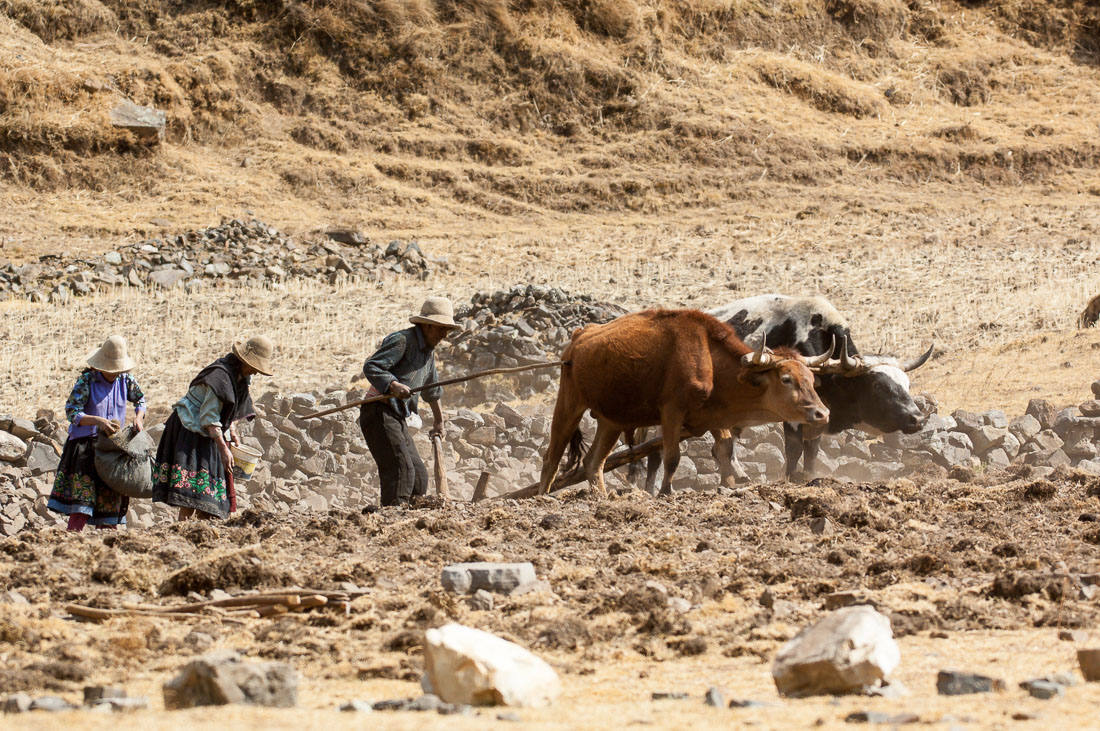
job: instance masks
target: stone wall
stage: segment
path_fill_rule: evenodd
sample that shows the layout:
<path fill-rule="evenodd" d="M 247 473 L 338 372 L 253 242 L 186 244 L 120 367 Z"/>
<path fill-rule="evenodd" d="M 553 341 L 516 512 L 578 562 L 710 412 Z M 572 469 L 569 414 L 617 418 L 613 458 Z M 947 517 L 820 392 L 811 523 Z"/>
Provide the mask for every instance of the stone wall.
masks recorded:
<path fill-rule="evenodd" d="M 1002 411 L 937 413 L 934 399 L 921 397 L 918 402 L 929 412 L 925 428 L 915 435 L 890 434 L 878 439 L 856 431 L 823 436 L 817 474 L 852 481 L 885 481 L 936 465 L 959 475 L 1004 469 L 1012 472 L 1004 479 L 1048 477 L 1060 466 L 1100 475 L 1100 400 L 1058 410 L 1045 401 L 1032 400 L 1025 414 L 1010 419 Z M 358 408 L 317 419 L 307 419 L 304 415 L 364 397 L 363 390 L 333 390 L 285 395 L 265 393 L 256 400 L 262 415 L 241 430 L 246 442 L 265 453 L 252 480 L 238 485 L 238 507 L 298 513 L 362 509 L 379 501 L 378 475 L 357 424 Z M 448 409 L 443 458 L 453 499 L 469 500 L 482 470 L 490 473 L 489 497 L 536 482 L 550 431 L 550 406 L 496 404 Z M 0 415 L 0 536 L 63 521 L 45 508 L 67 427 L 46 411 L 35 421 Z M 781 425 L 746 428 L 734 449 L 752 482 L 770 482 L 784 478 L 783 437 Z M 722 491 L 709 436 L 686 441 L 673 485 L 676 490 Z M 138 527 L 172 519 L 173 510 L 135 499 L 128 520 Z M 430 415 L 426 415 L 424 427 L 412 437 L 431 474 Z M 627 488 L 625 469 L 607 476 L 610 488 Z M 587 417 L 581 427 L 590 439 L 595 424 Z M 158 439 L 164 425 L 152 425 L 148 432 Z"/>
<path fill-rule="evenodd" d="M 607 322 L 626 312 L 624 308 L 582 295 L 573 295 L 557 288 L 528 285 L 490 293 L 479 293 L 473 296 L 470 303 L 456 308 L 456 320 L 464 328 L 439 347 L 441 367 L 447 377 L 489 369 L 555 361 L 560 359 L 574 329 L 590 323 Z M 526 399 L 556 387 L 558 373 L 554 368 L 473 381 L 452 387 L 448 392 L 451 402 L 473 406 L 481 404 Z"/>

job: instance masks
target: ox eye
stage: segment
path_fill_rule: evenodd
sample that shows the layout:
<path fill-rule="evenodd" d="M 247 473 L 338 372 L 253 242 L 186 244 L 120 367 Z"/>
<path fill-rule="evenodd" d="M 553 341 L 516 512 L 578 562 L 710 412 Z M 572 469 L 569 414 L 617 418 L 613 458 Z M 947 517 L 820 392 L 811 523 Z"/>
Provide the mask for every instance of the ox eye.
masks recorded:
<path fill-rule="evenodd" d="M 782 383 L 789 386 L 793 385 L 793 378 L 789 375 L 785 374 L 780 377 L 781 384 Z"/>

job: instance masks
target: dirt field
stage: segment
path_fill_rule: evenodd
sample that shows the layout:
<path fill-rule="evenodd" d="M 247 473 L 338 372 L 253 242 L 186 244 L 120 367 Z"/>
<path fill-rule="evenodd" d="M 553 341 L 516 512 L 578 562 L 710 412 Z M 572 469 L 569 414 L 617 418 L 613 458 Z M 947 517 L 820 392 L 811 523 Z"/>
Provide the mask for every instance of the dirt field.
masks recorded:
<path fill-rule="evenodd" d="M 278 344 L 278 374 L 256 388 L 287 393 L 351 382 L 374 345 L 430 293 L 455 299 L 536 282 L 626 306 L 712 306 L 761 292 L 823 293 L 848 315 L 861 351 L 913 355 L 935 341 L 938 355 L 914 375 L 913 390 L 935 395 L 943 412 L 1000 408 L 1015 417 L 1032 397 L 1063 405 L 1083 402 L 1100 371 L 1100 330 L 1076 330 L 1077 314 L 1100 289 L 1100 150 L 1096 114 L 1100 99 L 1100 10 L 1082 0 L 713 0 L 351 1 L 0 0 L 0 268 L 51 254 L 92 260 L 119 245 L 253 216 L 301 238 L 344 226 L 380 242 L 413 239 L 451 264 L 428 279 L 212 287 L 193 297 L 179 290 L 106 290 L 61 306 L 0 300 L 0 412 L 33 418 L 40 407 L 59 411 L 86 354 L 112 332 L 126 335 L 150 406 L 163 414 L 198 369 L 245 332 L 268 332 Z M 529 646 L 562 673 L 566 693 L 552 708 L 517 714 L 533 728 L 844 727 L 851 711 L 908 712 L 939 728 L 1094 727 L 1100 685 L 1080 683 L 1052 702 L 1028 698 L 1018 681 L 1075 667 L 1074 643 L 1057 639 L 1061 627 L 1095 632 L 1100 605 L 1080 588 L 1096 577 L 1100 483 L 1062 470 L 1052 482 L 937 471 L 885 484 L 760 485 L 736 497 L 682 493 L 667 501 L 626 494 L 601 504 L 583 490 L 552 499 L 287 518 L 247 512 L 222 525 L 162 525 L 149 532 L 27 533 L 0 542 L 0 591 L 18 590 L 30 605 L 0 604 L 0 695 L 16 689 L 79 700 L 82 686 L 109 682 L 150 698 L 152 711 L 123 716 L 33 714 L 3 719 L 12 729 L 193 727 L 352 728 L 380 719 L 394 728 L 507 726 L 489 709 L 472 718 L 400 713 L 370 718 L 335 712 L 338 702 L 419 695 L 419 631 L 454 618 Z M 913 692 L 907 698 L 778 699 L 769 666 L 781 644 L 821 614 L 825 594 L 854 588 L 889 615 L 903 652 L 897 678 Z M 347 616 L 324 610 L 280 620 L 114 620 L 97 626 L 65 618 L 64 603 L 175 602 L 157 590 L 168 573 L 217 555 L 196 591 L 354 584 L 368 590 Z M 258 658 L 293 661 L 302 677 L 299 709 L 164 712 L 160 685 L 201 648 L 192 631 Z M 438 586 L 442 565 L 474 559 L 531 560 L 554 591 L 499 600 L 493 611 L 474 611 Z M 1006 693 L 948 699 L 935 694 L 935 672 L 947 668 L 984 672 L 1008 681 Z M 110 111 L 125 99 L 166 112 L 165 138 L 147 142 L 110 124 Z M 709 685 L 771 706 L 716 710 L 701 703 Z M 647 580 L 692 604 L 680 615 Z M 651 701 L 656 691 L 689 692 L 689 701 Z M 824 515 L 834 527 L 820 536 L 809 525 Z M 766 587 L 780 602 L 770 611 L 759 600 Z"/>
<path fill-rule="evenodd" d="M 56 529 L 0 543 L 0 573 L 32 603 L 5 610 L 3 687 L 32 687 L 70 697 L 86 684 L 117 684 L 160 704 L 159 685 L 200 648 L 188 633 L 200 632 L 254 657 L 295 662 L 303 677 L 299 712 L 245 711 L 142 714 L 132 722 L 156 726 L 226 718 L 240 723 L 316 727 L 357 723 L 332 709 L 346 699 L 380 700 L 417 694 L 419 630 L 453 619 L 530 645 L 564 674 L 567 694 L 552 708 L 518 714 L 541 728 L 597 728 L 634 722 L 672 727 L 754 721 L 768 728 L 806 727 L 819 719 L 833 726 L 858 709 L 916 713 L 924 722 L 955 722 L 978 728 L 1000 728 L 1015 712 L 1068 720 L 1100 697 L 1089 685 L 1072 687 L 1066 699 L 1038 702 L 1014 687 L 1020 680 L 1075 668 L 1074 644 L 1057 639 L 1059 627 L 1095 627 L 1097 604 L 1077 598 L 1077 578 L 1095 569 L 1095 529 L 1077 517 L 1098 508 L 1096 482 L 1029 483 L 1001 474 L 963 483 L 933 474 L 886 485 L 770 485 L 739 499 L 684 493 L 665 501 L 629 493 L 603 502 L 586 490 L 517 504 L 489 503 L 288 520 L 250 511 L 220 525 L 181 524 L 142 533 L 67 535 Z M 898 678 L 913 694 L 903 699 L 779 700 L 770 679 L 770 662 L 781 643 L 820 613 L 825 594 L 854 588 L 890 617 L 904 654 Z M 61 619 L 64 602 L 115 608 L 123 601 L 170 603 L 189 590 L 335 586 L 348 581 L 369 591 L 352 603 L 350 616 L 325 610 L 279 620 L 224 620 L 212 614 L 180 622 L 142 617 L 88 625 Z M 439 587 L 439 570 L 451 561 L 530 559 L 553 591 L 499 599 L 491 611 L 474 610 Z M 948 699 L 934 695 L 935 672 L 943 668 L 988 672 L 1010 684 L 1002 695 Z M 779 704 L 762 708 L 717 710 L 702 706 L 702 695 L 711 684 L 725 688 L 729 697 Z M 19 718 L 17 727 L 42 728 L 67 723 L 64 717 Z M 406 713 L 397 727 L 436 726 L 442 719 Z M 649 696 L 658 691 L 691 693 L 691 700 L 655 702 Z M 828 517 L 834 528 L 819 536 L 809 527 L 815 517 Z M 692 605 L 684 614 L 668 606 L 667 596 L 684 598 Z M 483 725 L 497 713 L 489 709 L 460 727 Z M 759 599 L 766 588 L 775 597 L 770 610 Z M 189 566 L 171 585 L 168 575 Z"/>

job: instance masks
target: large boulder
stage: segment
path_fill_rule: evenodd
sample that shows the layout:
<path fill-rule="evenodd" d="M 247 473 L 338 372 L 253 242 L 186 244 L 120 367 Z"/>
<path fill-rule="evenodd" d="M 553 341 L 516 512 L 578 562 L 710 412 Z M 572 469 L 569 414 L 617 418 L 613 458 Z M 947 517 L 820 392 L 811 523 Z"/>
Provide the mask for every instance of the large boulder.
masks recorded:
<path fill-rule="evenodd" d="M 777 689 L 781 695 L 798 697 L 811 695 L 855 693 L 880 684 L 900 664 L 900 651 L 893 637 L 889 619 L 870 606 L 858 605 L 837 610 L 801 632 L 781 649 L 774 663 L 772 673 Z"/>
<path fill-rule="evenodd" d="M 561 682 L 556 672 L 546 663 L 522 647 L 491 634 L 451 622 L 439 628 L 427 630 L 424 650 L 425 674 L 421 682 L 426 693 L 433 693 L 448 703 L 474 705 L 505 705 L 517 707 L 540 707 L 550 704 L 561 692 Z"/>

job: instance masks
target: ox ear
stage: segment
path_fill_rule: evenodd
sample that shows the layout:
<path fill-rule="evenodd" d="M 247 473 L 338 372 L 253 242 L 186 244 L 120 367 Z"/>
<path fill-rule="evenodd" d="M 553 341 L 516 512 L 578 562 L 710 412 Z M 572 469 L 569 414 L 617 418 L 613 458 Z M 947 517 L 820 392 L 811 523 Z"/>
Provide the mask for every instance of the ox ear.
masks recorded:
<path fill-rule="evenodd" d="M 741 383 L 748 386 L 757 388 L 764 387 L 767 383 L 768 376 L 766 370 L 755 370 L 747 368 L 741 370 L 737 376 L 737 380 Z"/>

